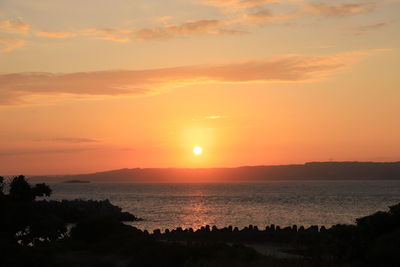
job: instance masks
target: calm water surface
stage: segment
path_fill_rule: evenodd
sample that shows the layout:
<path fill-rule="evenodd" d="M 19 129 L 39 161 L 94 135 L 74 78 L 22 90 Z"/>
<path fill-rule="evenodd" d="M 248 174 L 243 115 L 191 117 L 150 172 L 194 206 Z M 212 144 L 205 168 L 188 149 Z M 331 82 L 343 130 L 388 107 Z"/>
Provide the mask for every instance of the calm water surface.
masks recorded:
<path fill-rule="evenodd" d="M 272 223 L 277 225 L 286 226 L 295 224 L 307 226 L 316 224 L 329 226 L 340 223 L 353 223 L 355 218 L 373 213 L 379 210 L 386 210 L 388 206 L 393 205 L 400 202 L 400 181 L 340 181 L 318 182 L 305 181 L 299 182 L 289 181 L 285 182 L 271 182 L 259 184 L 248 183 L 244 184 L 112 184 L 106 183 L 72 184 L 58 183 L 51 184 L 53 191 L 52 199 L 94 199 L 99 200 L 106 199 L 139 217 L 145 221 L 131 223 L 136 227 L 149 230 L 182 227 L 190 227 L 197 228 L 207 224 L 222 227 L 230 225 L 241 227 L 251 224 L 263 227 Z"/>

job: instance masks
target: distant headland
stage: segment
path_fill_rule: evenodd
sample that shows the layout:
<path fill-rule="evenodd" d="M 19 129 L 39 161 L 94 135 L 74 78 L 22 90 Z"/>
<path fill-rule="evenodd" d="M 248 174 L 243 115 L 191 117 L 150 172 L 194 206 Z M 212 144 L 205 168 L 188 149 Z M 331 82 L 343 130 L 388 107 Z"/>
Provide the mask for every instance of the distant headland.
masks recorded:
<path fill-rule="evenodd" d="M 231 168 L 141 168 L 123 169 L 92 173 L 88 174 L 66 175 L 36 176 L 31 178 L 31 181 L 60 182 L 68 181 L 103 182 L 191 182 L 263 182 L 277 180 L 315 180 L 319 181 L 332 180 L 400 180 L 400 162 L 311 162 L 303 164 L 283 165 L 255 166 L 246 166 Z"/>
<path fill-rule="evenodd" d="M 67 181 L 63 181 L 63 183 L 90 183 L 90 181 L 84 180 L 65 180 Z"/>

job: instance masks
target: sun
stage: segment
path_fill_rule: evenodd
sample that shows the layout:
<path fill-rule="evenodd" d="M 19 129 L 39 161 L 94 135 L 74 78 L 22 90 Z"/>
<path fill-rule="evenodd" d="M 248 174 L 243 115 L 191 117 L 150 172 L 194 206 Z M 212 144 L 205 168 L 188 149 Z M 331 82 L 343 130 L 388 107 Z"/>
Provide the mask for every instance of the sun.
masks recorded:
<path fill-rule="evenodd" d="M 195 146 L 193 149 L 193 153 L 196 155 L 201 155 L 203 151 L 202 147 L 198 146 Z"/>

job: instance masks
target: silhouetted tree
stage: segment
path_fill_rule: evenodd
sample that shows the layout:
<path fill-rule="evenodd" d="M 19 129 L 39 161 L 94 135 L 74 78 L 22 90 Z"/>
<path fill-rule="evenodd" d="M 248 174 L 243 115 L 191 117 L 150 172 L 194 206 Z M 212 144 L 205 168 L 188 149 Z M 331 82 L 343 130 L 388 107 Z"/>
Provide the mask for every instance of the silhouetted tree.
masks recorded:
<path fill-rule="evenodd" d="M 13 177 L 10 183 L 8 194 L 3 192 L 4 186 L 4 179 L 0 177 L 0 190 L 1 194 L 0 205 L 0 212 L 7 215 L 0 222 L 0 235 L 6 235 L 9 241 L 23 245 L 29 245 L 44 242 L 52 242 L 62 238 L 66 237 L 67 229 L 66 225 L 72 223 L 76 223 L 80 221 L 101 216 L 107 216 L 118 222 L 127 220 L 131 221 L 140 220 L 133 215 L 122 211 L 120 207 L 112 205 L 108 200 L 100 201 L 68 200 L 58 201 L 45 201 L 47 200 L 36 201 L 36 197 L 50 196 L 52 191 L 48 185 L 42 183 L 31 186 L 23 175 Z"/>
<path fill-rule="evenodd" d="M 3 196 L 4 194 L 3 189 L 4 191 L 4 177 L 0 176 L 0 196 Z"/>
<path fill-rule="evenodd" d="M 35 200 L 36 197 L 41 196 L 50 196 L 52 191 L 51 191 L 50 187 L 43 183 L 39 184 L 37 184 L 33 187 L 29 184 L 23 175 L 21 175 L 13 178 L 10 184 L 9 196 L 15 200 L 20 201 L 31 201 Z"/>
<path fill-rule="evenodd" d="M 13 178 L 10 184 L 9 197 L 17 201 L 32 201 L 34 200 L 34 196 L 32 192 L 32 188 L 31 187 L 23 175 L 21 175 Z"/>
<path fill-rule="evenodd" d="M 4 193 L 4 178 L 1 177 L 0 182 L 0 190 L 2 195 L 0 209 L 1 214 L 5 214 L 0 223 L 0 231 L 2 236 L 7 236 L 7 239 L 19 244 L 26 245 L 30 244 L 36 240 L 48 241 L 55 240 L 60 237 L 63 236 L 66 231 L 65 223 L 55 218 L 44 217 L 34 206 L 34 201 L 37 196 L 50 196 L 51 192 L 50 187 L 45 184 L 38 184 L 32 187 L 23 175 L 20 175 L 13 178 L 10 183 L 8 195 Z"/>

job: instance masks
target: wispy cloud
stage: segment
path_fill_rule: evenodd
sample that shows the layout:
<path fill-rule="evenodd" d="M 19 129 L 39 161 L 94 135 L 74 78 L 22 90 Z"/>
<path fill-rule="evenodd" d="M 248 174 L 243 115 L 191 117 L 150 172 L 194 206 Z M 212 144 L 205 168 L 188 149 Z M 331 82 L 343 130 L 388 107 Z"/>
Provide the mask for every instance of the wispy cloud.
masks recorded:
<path fill-rule="evenodd" d="M 98 140 L 90 138 L 78 137 L 56 137 L 58 138 L 53 138 L 39 139 L 35 141 L 46 142 L 54 142 L 71 143 L 75 144 L 82 143 L 95 143 L 99 142 Z"/>
<path fill-rule="evenodd" d="M 126 29 L 107 28 L 99 29 L 92 28 L 90 29 L 86 29 L 81 32 L 81 35 L 88 36 L 93 36 L 101 40 L 105 40 L 119 42 L 126 42 L 130 41 L 130 36 L 133 31 L 134 30 Z"/>
<path fill-rule="evenodd" d="M 0 31 L 2 31 L 12 33 L 23 33 L 27 32 L 30 28 L 30 25 L 23 22 L 20 18 L 16 18 L 16 19 L 0 21 Z"/>
<path fill-rule="evenodd" d="M 229 35 L 244 34 L 249 32 L 244 30 L 230 27 L 231 22 L 220 20 L 196 20 L 186 21 L 182 23 L 175 24 L 167 23 L 167 20 L 171 19 L 171 16 L 161 17 L 163 24 L 162 26 L 133 29 L 122 29 L 114 28 L 96 29 L 94 28 L 81 31 L 80 35 L 87 36 L 92 36 L 98 39 L 119 42 L 129 42 L 161 40 L 165 40 L 183 36 L 198 35 Z"/>
<path fill-rule="evenodd" d="M 104 40 L 123 43 L 128 42 L 162 40 L 166 40 L 174 38 L 195 35 L 236 35 L 249 33 L 247 28 L 252 25 L 262 25 L 273 22 L 288 20 L 312 14 L 317 14 L 330 17 L 341 17 L 370 12 L 383 4 L 377 2 L 355 3 L 339 4 L 317 3 L 310 4 L 302 0 L 205 0 L 200 3 L 211 6 L 235 9 L 235 15 L 217 19 L 203 19 L 186 21 L 179 23 L 168 23 L 173 18 L 170 16 L 166 16 L 155 18 L 162 25 L 158 26 L 128 29 L 118 28 L 90 28 L 79 30 L 75 32 L 38 30 L 35 36 L 50 38 L 66 38 L 78 36 L 84 36 Z M 11 33 L 25 33 L 29 31 L 30 25 L 24 22 L 19 18 L 11 20 L 6 20 L 0 21 L 0 31 Z M 10 51 L 23 45 L 24 41 L 9 37 L 2 37 L 0 41 L 2 44 L 1 51 L 5 52 Z M 278 12 L 265 6 L 270 3 L 290 3 L 292 11 L 282 12 Z"/>
<path fill-rule="evenodd" d="M 294 19 L 295 18 L 306 16 L 310 14 L 316 14 L 329 17 L 341 17 L 371 12 L 378 7 L 378 4 L 371 2 L 367 3 L 345 4 L 334 5 L 326 4 L 306 4 L 302 7 L 294 11 L 285 13 L 277 13 L 272 11 L 268 9 L 261 9 L 251 12 L 244 14 L 245 20 L 258 24 L 263 24 L 271 22 Z"/>
<path fill-rule="evenodd" d="M 365 3 L 353 3 L 333 5 L 329 4 L 322 3 L 314 4 L 309 4 L 305 11 L 319 14 L 331 17 L 341 17 L 358 14 L 367 13 L 372 11 L 378 7 L 378 3 L 369 2 Z"/>
<path fill-rule="evenodd" d="M 364 33 L 380 29 L 385 27 L 389 25 L 394 23 L 396 21 L 384 21 L 386 22 L 382 22 L 371 24 L 358 27 L 354 30 L 356 35 L 360 35 Z"/>
<path fill-rule="evenodd" d="M 243 9 L 262 6 L 268 3 L 275 3 L 280 1 L 278 0 L 206 0 L 202 2 L 204 3 L 203 4 L 211 6 L 222 7 L 226 7 L 239 9 Z"/>
<path fill-rule="evenodd" d="M 94 27 L 73 32 L 67 31 L 55 31 L 39 30 L 35 32 L 36 36 L 50 38 L 66 38 L 78 36 L 84 36 L 104 40 L 123 43 L 126 42 L 164 40 L 185 36 L 196 35 L 235 35 L 249 33 L 248 27 L 255 24 L 262 25 L 273 22 L 288 20 L 313 14 L 329 17 L 342 17 L 370 12 L 391 0 L 380 1 L 373 0 L 366 2 L 355 2 L 342 4 L 328 3 L 323 2 L 317 3 L 312 3 L 302 0 L 196 0 L 205 5 L 226 8 L 235 10 L 235 15 L 216 19 L 203 19 L 186 21 L 179 23 L 169 23 L 173 16 L 167 16 L 157 17 L 156 21 L 162 25 L 158 26 L 127 29 L 111 27 L 109 28 L 98 28 Z M 20 18 L 0 20 L 0 32 L 15 34 L 27 33 L 32 27 Z M 11 51 L 24 45 L 25 41 L 10 37 L 0 36 L 0 52 L 6 52 Z M 274 10 L 273 5 L 266 6 L 271 3 L 276 4 L 289 4 L 292 11 L 283 12 Z M 384 26 L 383 22 L 381 24 L 373 25 L 369 28 L 359 29 L 360 33 L 370 29 Z"/>
<path fill-rule="evenodd" d="M 37 36 L 51 38 L 58 38 L 60 39 L 72 37 L 76 36 L 78 34 L 71 32 L 67 32 L 49 31 L 41 30 L 36 33 Z"/>
<path fill-rule="evenodd" d="M 0 152 L 0 157 L 19 156 L 24 155 L 45 154 L 56 154 L 75 153 L 79 153 L 98 149 L 99 148 L 89 147 L 82 147 L 78 148 L 62 148 L 42 149 L 25 149 L 23 150 L 19 149 L 9 150 L 5 150 L 1 149 Z"/>
<path fill-rule="evenodd" d="M 179 24 L 167 24 L 161 27 L 151 28 L 143 28 L 138 30 L 134 32 L 133 39 L 143 41 L 152 40 L 156 40 L 169 39 L 174 37 L 186 35 L 201 34 L 221 35 L 226 34 L 238 34 L 245 33 L 244 31 L 236 29 L 231 29 L 223 28 L 228 25 L 226 22 L 219 20 L 197 20 L 193 21 L 189 21 Z"/>
<path fill-rule="evenodd" d="M 155 20 L 158 22 L 162 22 L 164 23 L 174 18 L 171 16 L 160 16 L 162 17 L 157 17 Z"/>
<path fill-rule="evenodd" d="M 205 0 L 201 2 L 205 5 L 233 9 L 237 11 L 254 8 L 261 7 L 266 7 L 264 6 L 271 3 L 278 4 L 276 3 L 285 4 L 293 4 L 309 12 L 322 14 L 324 15 L 338 17 L 369 12 L 373 10 L 385 2 L 390 2 L 388 1 L 381 1 L 381 2 L 372 0 L 364 3 L 356 2 L 343 4 L 327 3 L 307 3 L 307 1 L 299 0 Z"/>
<path fill-rule="evenodd" d="M 25 40 L 17 39 L 12 37 L 0 36 L 0 52 L 9 52 L 18 48 L 22 47 L 26 42 Z"/>
<path fill-rule="evenodd" d="M 221 119 L 226 118 L 226 116 L 216 115 L 206 115 L 208 116 L 204 116 L 192 118 L 192 121 L 202 121 L 213 120 L 217 120 Z"/>
<path fill-rule="evenodd" d="M 293 12 L 285 13 L 275 13 L 270 10 L 266 9 L 262 9 L 254 12 L 248 13 L 244 15 L 245 20 L 256 24 L 263 24 L 278 21 L 292 19 L 299 16 L 301 13 L 297 11 Z"/>
<path fill-rule="evenodd" d="M 343 17 L 371 12 L 388 1 L 381 1 L 381 2 L 372 0 L 367 2 L 356 2 L 343 4 L 327 3 L 311 3 L 301 0 L 205 0 L 200 3 L 210 6 L 221 7 L 224 12 L 228 11 L 243 17 L 243 19 L 238 18 L 236 20 L 238 24 L 246 24 L 246 20 L 254 24 L 263 24 L 271 22 L 291 19 L 308 16 L 312 14 L 317 14 L 328 17 Z M 275 6 L 270 5 L 267 9 L 267 5 L 272 3 L 275 4 L 282 4 L 289 5 L 292 11 L 283 12 L 281 11 L 278 12 L 270 9 Z"/>
<path fill-rule="evenodd" d="M 251 60 L 226 64 L 217 64 L 186 66 L 180 67 L 133 71 L 129 70 L 73 73 L 69 74 L 39 73 L 24 73 L 4 74 L 0 75 L 0 104 L 11 104 L 22 103 L 39 96 L 58 96 L 64 94 L 86 96 L 106 96 L 139 95 L 162 91 L 167 88 L 173 88 L 186 85 L 204 83 L 256 83 L 279 82 L 301 82 L 319 79 L 324 76 L 335 72 L 354 63 L 375 52 L 375 50 L 366 50 L 331 55 L 317 56 L 282 55 L 264 59 Z"/>
<path fill-rule="evenodd" d="M 20 18 L 15 18 L 17 19 L 5 20 L 0 20 L 0 32 L 2 33 L 0 36 L 0 53 L 9 52 L 19 48 L 23 46 L 27 42 L 24 40 L 20 39 L 10 36 L 10 34 L 21 34 L 25 33 L 30 29 L 30 25 L 23 22 Z M 6 35 L 8 34 L 9 36 Z"/>

